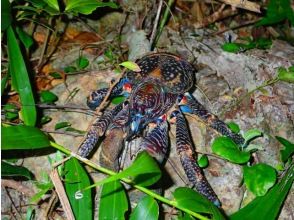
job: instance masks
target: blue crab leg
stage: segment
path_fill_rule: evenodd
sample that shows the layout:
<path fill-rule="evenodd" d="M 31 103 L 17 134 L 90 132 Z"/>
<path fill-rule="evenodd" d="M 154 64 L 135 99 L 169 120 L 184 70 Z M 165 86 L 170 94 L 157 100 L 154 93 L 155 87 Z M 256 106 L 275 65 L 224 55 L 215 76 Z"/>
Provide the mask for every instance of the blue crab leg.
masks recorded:
<path fill-rule="evenodd" d="M 113 121 L 109 126 L 107 131 L 106 132 L 106 137 L 104 141 L 103 142 L 102 148 L 100 154 L 100 164 L 105 167 L 106 167 L 115 171 L 119 171 L 119 165 L 118 161 L 119 157 L 124 145 L 125 135 L 126 137 L 125 126 L 129 117 L 129 108 L 128 104 L 125 103 L 123 109 L 114 117 Z"/>
<path fill-rule="evenodd" d="M 168 151 L 168 125 L 166 121 L 167 120 L 160 122 L 159 122 L 153 130 L 151 130 L 143 140 L 140 145 L 140 151 L 145 150 L 160 163 L 162 163 Z"/>
<path fill-rule="evenodd" d="M 189 181 L 194 185 L 197 191 L 213 202 L 216 206 L 220 207 L 220 202 L 217 197 L 217 196 L 211 187 L 194 157 L 196 156 L 192 144 L 184 116 L 180 111 L 174 111 L 171 115 L 171 117 L 176 117 L 176 137 L 177 153 L 179 154 L 182 165 L 187 176 Z"/>
<path fill-rule="evenodd" d="M 83 157 L 87 157 L 90 154 L 97 143 L 99 139 L 99 136 L 102 136 L 105 132 L 109 125 L 112 121 L 115 115 L 116 115 L 122 110 L 123 106 L 123 104 L 119 104 L 111 110 L 110 111 L 106 111 L 100 118 L 96 119 L 89 129 L 84 140 L 80 146 L 78 150 L 78 154 Z"/>
<path fill-rule="evenodd" d="M 184 97 L 183 96 L 184 102 L 183 100 L 184 105 L 181 105 L 180 108 L 184 113 L 191 113 L 196 115 L 202 120 L 209 126 L 217 131 L 221 134 L 225 136 L 229 137 L 237 144 L 241 146 L 243 145 L 245 141 L 243 137 L 242 136 L 231 131 L 226 124 L 222 121 L 215 115 L 207 111 L 204 106 L 200 103 L 191 95 L 187 93 L 186 93 Z"/>
<path fill-rule="evenodd" d="M 101 103 L 105 97 L 109 89 L 110 88 L 104 88 L 92 92 L 88 98 L 87 101 L 87 105 L 90 109 L 95 110 Z M 127 78 L 122 78 L 114 87 L 111 92 L 110 97 L 110 98 L 113 97 L 120 95 L 127 95 L 129 94 L 125 93 L 124 86 L 129 82 Z"/>

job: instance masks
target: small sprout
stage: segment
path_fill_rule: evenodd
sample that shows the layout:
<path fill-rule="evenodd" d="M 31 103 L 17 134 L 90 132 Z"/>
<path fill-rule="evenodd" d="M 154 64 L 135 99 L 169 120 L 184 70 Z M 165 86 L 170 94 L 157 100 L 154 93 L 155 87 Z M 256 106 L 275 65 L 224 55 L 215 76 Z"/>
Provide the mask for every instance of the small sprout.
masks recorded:
<path fill-rule="evenodd" d="M 278 74 L 278 79 L 282 81 L 290 83 L 294 83 L 294 70 L 293 66 L 291 67 L 287 70 L 287 69 L 281 67 L 280 69 L 279 67 Z"/>
<path fill-rule="evenodd" d="M 56 130 L 67 127 L 71 126 L 72 125 L 68 122 L 60 122 L 55 125 L 55 130 Z"/>
<path fill-rule="evenodd" d="M 135 62 L 129 61 L 125 61 L 125 62 L 120 63 L 122 64 L 118 64 L 126 68 L 135 72 L 140 72 L 141 70 L 141 69 Z"/>
<path fill-rule="evenodd" d="M 246 144 L 247 143 L 252 140 L 258 137 L 261 137 L 263 135 L 262 132 L 257 129 L 251 129 L 247 131 L 246 131 L 243 136 L 245 140 Z"/>
<path fill-rule="evenodd" d="M 75 66 L 68 66 L 64 68 L 64 72 L 69 74 L 77 71 L 77 70 Z"/>
<path fill-rule="evenodd" d="M 85 69 L 89 64 L 89 60 L 85 57 L 82 56 L 80 57 L 76 60 L 76 64 L 79 69 Z"/>
<path fill-rule="evenodd" d="M 80 190 L 76 192 L 75 195 L 75 199 L 78 200 L 79 200 L 83 198 L 83 194 Z"/>

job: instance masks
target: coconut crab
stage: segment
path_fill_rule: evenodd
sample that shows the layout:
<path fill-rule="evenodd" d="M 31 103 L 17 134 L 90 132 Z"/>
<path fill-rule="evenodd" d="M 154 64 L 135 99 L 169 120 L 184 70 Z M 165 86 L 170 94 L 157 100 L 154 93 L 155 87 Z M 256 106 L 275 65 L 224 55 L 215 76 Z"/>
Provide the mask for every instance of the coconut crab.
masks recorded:
<path fill-rule="evenodd" d="M 86 158 L 92 151 L 101 136 L 105 136 L 100 155 L 100 162 L 102 165 L 115 170 L 119 169 L 118 159 L 122 150 L 123 142 L 131 140 L 137 136 L 142 134 L 148 128 L 153 127 L 148 132 L 142 135 L 143 139 L 137 152 L 145 150 L 161 164 L 167 156 L 168 152 L 168 123 L 176 123 L 176 147 L 180 160 L 188 179 L 195 187 L 198 192 L 205 196 L 217 206 L 220 206 L 220 202 L 204 175 L 195 158 L 195 153 L 184 115 L 186 112 L 197 116 L 209 126 L 221 134 L 231 138 L 235 142 L 240 145 L 244 144 L 244 139 L 239 135 L 232 132 L 223 121 L 219 120 L 218 117 L 210 113 L 188 92 L 194 84 L 194 69 L 191 64 L 179 57 L 174 55 L 163 53 L 154 53 L 143 57 L 136 62 L 140 68 L 140 72 L 127 71 L 117 84 L 113 88 L 109 97 L 113 97 L 124 94 L 127 98 L 125 102 L 120 104 L 109 110 L 106 110 L 103 115 L 95 120 L 78 150 L 78 154 Z M 88 99 L 87 103 L 90 108 L 94 109 L 99 106 L 107 94 L 108 88 L 93 91 Z"/>

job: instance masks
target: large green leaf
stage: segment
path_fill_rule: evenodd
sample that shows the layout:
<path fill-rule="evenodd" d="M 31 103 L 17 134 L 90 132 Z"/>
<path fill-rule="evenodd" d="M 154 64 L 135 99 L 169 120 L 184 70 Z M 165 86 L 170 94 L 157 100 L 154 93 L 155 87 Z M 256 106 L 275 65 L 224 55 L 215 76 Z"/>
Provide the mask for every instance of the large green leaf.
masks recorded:
<path fill-rule="evenodd" d="M 45 2 L 52 8 L 59 12 L 60 11 L 58 1 L 56 0 L 42 0 Z"/>
<path fill-rule="evenodd" d="M 6 150 L 25 149 L 35 149 L 49 147 L 50 143 L 47 136 L 41 131 L 38 128 L 22 125 L 18 126 L 2 127 L 1 130 L 1 150 Z"/>
<path fill-rule="evenodd" d="M 244 181 L 247 188 L 257 196 L 264 196 L 271 187 L 275 184 L 276 180 L 276 173 L 275 169 L 270 166 L 266 164 L 257 164 L 255 165 L 250 167 L 246 166 L 243 167 L 243 171 Z"/>
<path fill-rule="evenodd" d="M 286 19 L 288 19 L 294 26 L 294 13 L 292 7 L 291 9 L 291 5 L 290 0 L 270 0 L 267 9 L 266 16 L 259 21 L 256 25 L 258 26 L 263 25 L 269 25 L 278 23 Z"/>
<path fill-rule="evenodd" d="M 212 145 L 212 151 L 216 154 L 234 163 L 242 164 L 248 162 L 250 158 L 250 154 L 249 152 L 241 151 L 239 149 L 235 142 L 230 139 L 231 138 L 225 137 L 219 137 L 215 139 Z"/>
<path fill-rule="evenodd" d="M 157 220 L 159 216 L 159 207 L 156 201 L 152 197 L 148 196 L 147 196 L 142 199 L 141 199 L 132 213 L 130 217 L 130 220 L 141 220 L 145 219 L 152 220 Z"/>
<path fill-rule="evenodd" d="M 8 49 L 9 65 L 10 63 L 9 69 L 12 79 L 12 83 L 19 95 L 22 106 L 21 112 L 25 125 L 35 126 L 37 114 L 36 110 L 34 98 L 31 86 L 29 77 L 24 60 L 12 27 L 10 26 L 7 30 L 7 41 Z"/>
<path fill-rule="evenodd" d="M 120 179 L 125 178 L 131 179 L 135 184 L 142 186 L 149 186 L 155 183 L 160 179 L 161 175 L 161 171 L 156 161 L 145 151 L 139 153 L 137 157 L 131 166 L 119 173 L 115 175 L 109 177 L 86 188 L 89 188 L 97 186 L 113 181 Z"/>
<path fill-rule="evenodd" d="M 6 162 L 2 161 L 1 162 L 1 176 L 4 177 L 20 176 L 25 177 L 28 179 L 32 179 L 33 177 L 33 175 L 27 168 L 19 166 L 12 165 Z"/>
<path fill-rule="evenodd" d="M 175 190 L 173 194 L 176 202 L 179 207 L 188 209 L 193 211 L 197 213 L 206 213 L 212 215 L 215 220 L 225 219 L 217 207 L 206 198 L 197 192 L 189 188 L 185 187 L 180 187 Z"/>
<path fill-rule="evenodd" d="M 67 0 L 66 3 L 65 13 L 66 12 L 72 12 L 76 14 L 79 13 L 87 15 L 91 14 L 96 8 L 101 7 L 110 7 L 115 9 L 119 7 L 113 2 L 103 2 L 95 0 Z"/>
<path fill-rule="evenodd" d="M 294 154 L 294 144 L 287 140 L 281 137 L 277 136 L 276 137 L 276 138 L 285 148 L 280 151 L 281 155 L 281 158 L 284 163 L 288 161 L 287 160 Z"/>
<path fill-rule="evenodd" d="M 72 158 L 65 162 L 65 181 L 64 183 L 66 192 L 74 214 L 77 220 L 78 219 L 91 220 L 93 217 L 92 199 L 92 195 L 91 190 L 84 191 L 80 192 L 83 188 L 90 185 L 90 180 L 88 175 L 86 171 L 76 158 Z"/>
<path fill-rule="evenodd" d="M 124 215 L 128 209 L 128 202 L 127 197 L 122 184 L 118 181 L 114 181 L 104 184 L 103 186 L 100 198 L 99 215 L 99 219 L 104 219 L 108 220 L 115 219 L 121 220 L 119 219 L 125 219 Z"/>
<path fill-rule="evenodd" d="M 230 220 L 256 220 L 254 219 L 263 220 L 275 220 L 278 216 L 281 208 L 288 193 L 292 186 L 294 179 L 294 164 L 292 164 L 289 169 L 278 184 L 277 184 L 264 196 L 258 197 L 256 198 L 246 206 L 240 210 L 230 216 Z"/>
<path fill-rule="evenodd" d="M 2 0 L 1 3 L 1 31 L 5 31 L 10 25 L 12 21 L 11 8 L 11 6 L 9 0 Z"/>

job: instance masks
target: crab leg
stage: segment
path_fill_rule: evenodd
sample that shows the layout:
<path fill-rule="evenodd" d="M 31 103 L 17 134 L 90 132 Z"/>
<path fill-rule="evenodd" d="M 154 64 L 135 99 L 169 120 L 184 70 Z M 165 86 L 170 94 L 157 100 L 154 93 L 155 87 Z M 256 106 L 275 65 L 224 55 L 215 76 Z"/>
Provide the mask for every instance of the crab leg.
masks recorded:
<path fill-rule="evenodd" d="M 177 153 L 179 154 L 181 163 L 188 178 L 191 183 L 195 185 L 196 190 L 207 198 L 211 201 L 217 206 L 220 206 L 220 202 L 217 197 L 215 193 L 211 187 L 194 157 L 196 156 L 192 144 L 184 116 L 180 111 L 174 111 L 171 115 L 176 117 L 176 137 Z"/>
<path fill-rule="evenodd" d="M 95 110 L 101 103 L 105 97 L 109 89 L 110 88 L 104 88 L 92 92 L 88 98 L 87 101 L 87 105 L 90 109 Z M 124 90 L 124 88 L 126 84 L 129 85 L 128 81 L 126 78 L 122 78 L 113 88 L 111 92 L 110 97 L 114 97 L 120 95 L 127 95 Z"/>
<path fill-rule="evenodd" d="M 243 137 L 231 131 L 226 124 L 222 121 L 215 115 L 207 111 L 204 106 L 200 103 L 191 95 L 187 93 L 186 93 L 183 99 L 185 100 L 183 101 L 184 105 L 179 104 L 181 105 L 180 108 L 184 113 L 191 113 L 196 115 L 201 119 L 209 126 L 217 131 L 223 135 L 224 135 L 231 138 L 235 143 L 242 146 L 243 145 L 245 141 Z"/>
<path fill-rule="evenodd" d="M 119 171 L 119 165 L 118 161 L 119 157 L 124 145 L 125 133 L 125 124 L 127 123 L 129 116 L 129 108 L 128 104 L 124 104 L 124 106 L 122 110 L 114 117 L 113 121 L 109 126 L 108 130 L 106 132 L 106 137 L 103 143 L 100 155 L 100 164 L 105 167 L 106 167 L 115 171 Z"/>
<path fill-rule="evenodd" d="M 83 157 L 87 157 L 90 154 L 97 143 L 99 139 L 99 136 L 102 136 L 105 132 L 109 125 L 112 121 L 115 115 L 116 115 L 122 110 L 123 106 L 123 104 L 119 104 L 111 110 L 110 111 L 106 111 L 100 118 L 96 119 L 89 129 L 84 140 L 80 146 L 78 150 L 78 154 Z"/>
<path fill-rule="evenodd" d="M 145 150 L 160 163 L 162 163 L 168 151 L 168 125 L 166 121 L 165 121 L 158 123 L 156 127 L 146 135 L 141 143 L 139 152 L 140 151 Z"/>

